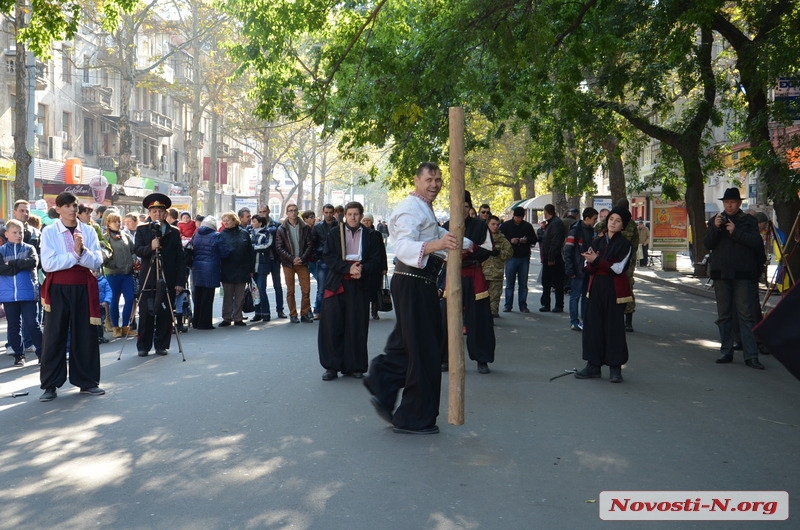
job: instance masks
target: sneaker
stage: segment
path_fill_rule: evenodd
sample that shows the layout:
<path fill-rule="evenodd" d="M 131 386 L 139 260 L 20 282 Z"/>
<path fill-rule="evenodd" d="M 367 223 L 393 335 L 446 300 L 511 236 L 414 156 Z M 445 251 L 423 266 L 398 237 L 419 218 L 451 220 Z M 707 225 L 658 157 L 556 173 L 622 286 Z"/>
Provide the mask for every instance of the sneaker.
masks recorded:
<path fill-rule="evenodd" d="M 24 353 L 34 353 L 35 351 L 36 350 L 34 345 L 30 345 L 30 346 L 24 348 Z"/>
<path fill-rule="evenodd" d="M 48 402 L 53 400 L 57 397 L 57 393 L 55 387 L 50 387 L 45 390 L 43 394 L 39 397 L 39 401 L 44 402 Z"/>
<path fill-rule="evenodd" d="M 583 327 L 582 324 L 572 324 L 570 327 L 571 330 L 576 331 L 583 331 Z"/>
<path fill-rule="evenodd" d="M 15 356 L 15 361 L 13 365 L 14 366 L 21 367 L 25 365 L 25 358 L 24 354 L 19 356 Z"/>
<path fill-rule="evenodd" d="M 80 394 L 93 395 L 97 396 L 106 394 L 105 393 L 105 391 L 99 387 L 95 387 L 91 388 L 81 388 L 80 390 Z"/>

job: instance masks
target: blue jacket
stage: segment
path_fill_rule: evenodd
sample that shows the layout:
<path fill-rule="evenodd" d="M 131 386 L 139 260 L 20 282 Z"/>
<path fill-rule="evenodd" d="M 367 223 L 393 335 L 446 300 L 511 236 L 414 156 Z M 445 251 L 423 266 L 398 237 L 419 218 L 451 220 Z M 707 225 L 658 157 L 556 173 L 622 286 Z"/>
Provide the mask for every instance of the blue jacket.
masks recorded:
<path fill-rule="evenodd" d="M 101 275 L 97 279 L 98 283 L 99 299 L 99 304 L 107 303 L 110 305 L 112 302 L 112 290 L 105 277 Z"/>
<path fill-rule="evenodd" d="M 221 278 L 221 261 L 230 254 L 230 250 L 218 232 L 207 226 L 201 226 L 196 231 L 190 243 L 193 249 L 192 275 L 196 286 L 205 287 L 219 287 Z"/>
<path fill-rule="evenodd" d="M 0 266 L 0 302 L 31 301 L 39 300 L 38 280 L 36 269 L 38 262 L 38 256 L 34 247 L 26 243 L 15 244 L 8 242 L 0 246 L 0 257 L 3 262 Z"/>

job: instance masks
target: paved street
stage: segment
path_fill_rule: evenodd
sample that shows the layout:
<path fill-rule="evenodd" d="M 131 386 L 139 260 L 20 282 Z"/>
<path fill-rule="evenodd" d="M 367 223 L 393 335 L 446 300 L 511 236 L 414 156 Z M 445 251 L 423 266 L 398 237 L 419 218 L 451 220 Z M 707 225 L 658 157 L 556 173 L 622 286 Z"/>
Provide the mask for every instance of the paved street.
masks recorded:
<path fill-rule="evenodd" d="M 604 380 L 577 380 L 570 376 L 548 381 L 565 369 L 580 368 L 580 333 L 569 330 L 567 314 L 537 314 L 539 290 L 531 281 L 530 314 L 504 313 L 497 323 L 497 359 L 489 375 L 477 375 L 474 362 L 467 362 L 465 426 L 447 424 L 447 375 L 444 379 L 439 436 L 396 435 L 374 414 L 360 381 L 348 378 L 323 383 L 316 348 L 317 324 L 290 324 L 287 319 L 254 326 L 188 332 L 182 338 L 187 362 L 182 362 L 175 340 L 169 356 L 138 358 L 131 340 L 117 361 L 121 340 L 101 347 L 103 397 L 85 397 L 67 383 L 52 403 L 39 403 L 38 372 L 34 362 L 21 369 L 11 368 L 11 357 L 0 357 L 0 528 L 261 529 L 457 529 L 606 528 L 624 525 L 599 520 L 597 498 L 602 490 L 787 490 L 792 500 L 800 498 L 800 467 L 796 454 L 800 423 L 800 385 L 774 358 L 763 357 L 764 372 L 745 367 L 739 353 L 733 365 L 715 365 L 718 349 L 714 300 L 640 278 L 636 286 L 638 308 L 628 340 L 631 357 L 620 386 Z M 754 522 L 628 522 L 627 528 L 753 528 Z M 379 354 L 394 321 L 390 313 L 370 326 L 370 355 Z M 787 521 L 770 523 L 769 528 L 797 528 L 796 514 Z M 12 391 L 30 391 L 28 396 L 11 399 Z"/>

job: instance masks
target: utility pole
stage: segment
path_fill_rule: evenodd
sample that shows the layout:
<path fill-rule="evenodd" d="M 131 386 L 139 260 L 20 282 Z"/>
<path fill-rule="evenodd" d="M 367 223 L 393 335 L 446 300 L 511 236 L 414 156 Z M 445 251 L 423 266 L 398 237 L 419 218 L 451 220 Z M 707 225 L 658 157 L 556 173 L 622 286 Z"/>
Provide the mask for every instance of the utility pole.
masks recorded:
<path fill-rule="evenodd" d="M 207 215 L 214 215 L 216 211 L 216 195 L 217 173 L 217 139 L 218 117 L 216 113 L 212 113 L 211 142 L 210 168 L 209 185 L 209 199 L 207 203 Z"/>
<path fill-rule="evenodd" d="M 28 122 L 25 143 L 32 157 L 35 152 L 35 123 L 37 111 L 35 98 L 36 66 L 35 55 L 29 51 L 26 54 L 26 71 L 28 82 L 28 91 L 27 95 L 28 99 L 27 118 Z M 36 198 L 35 182 L 35 164 L 32 159 L 28 167 L 28 197 L 17 197 L 16 200 L 22 199 L 33 200 Z"/>

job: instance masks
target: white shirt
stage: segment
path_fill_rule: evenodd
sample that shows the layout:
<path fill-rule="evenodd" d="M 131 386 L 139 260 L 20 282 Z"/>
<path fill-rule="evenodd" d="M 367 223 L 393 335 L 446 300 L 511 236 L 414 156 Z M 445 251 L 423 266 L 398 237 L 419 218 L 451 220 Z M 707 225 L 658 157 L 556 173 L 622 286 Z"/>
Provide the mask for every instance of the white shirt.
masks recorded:
<path fill-rule="evenodd" d="M 78 264 L 89 269 L 99 269 L 103 262 L 102 252 L 96 232 L 93 228 L 79 221 L 75 229 L 75 233 L 80 233 L 83 237 L 83 244 L 85 251 L 79 255 L 74 250 L 74 241 L 73 234 L 63 224 L 60 219 L 43 229 L 40 246 L 42 267 L 45 272 L 50 272 L 69 269 Z"/>
<path fill-rule="evenodd" d="M 431 206 L 424 200 L 412 194 L 405 198 L 392 213 L 388 222 L 389 232 L 393 242 L 396 258 L 410 267 L 424 268 L 428 260 L 428 255 L 423 255 L 425 246 L 428 242 L 440 239 L 448 232 L 438 224 Z M 468 238 L 464 238 L 462 245 L 464 249 L 470 248 L 472 243 Z M 441 258 L 446 259 L 447 253 L 444 249 L 433 253 Z"/>

